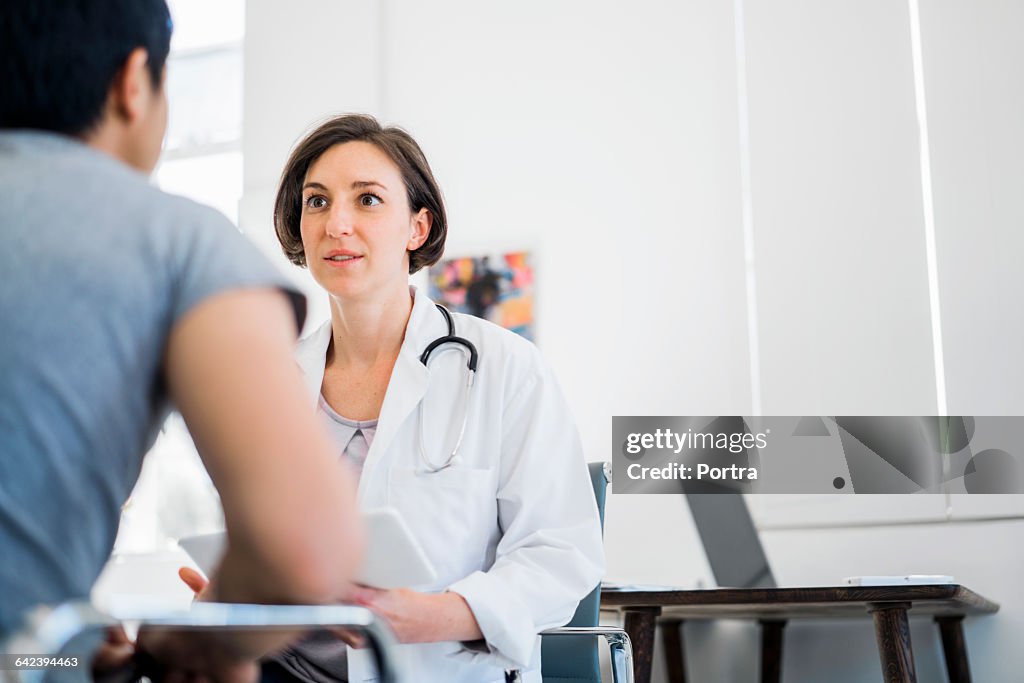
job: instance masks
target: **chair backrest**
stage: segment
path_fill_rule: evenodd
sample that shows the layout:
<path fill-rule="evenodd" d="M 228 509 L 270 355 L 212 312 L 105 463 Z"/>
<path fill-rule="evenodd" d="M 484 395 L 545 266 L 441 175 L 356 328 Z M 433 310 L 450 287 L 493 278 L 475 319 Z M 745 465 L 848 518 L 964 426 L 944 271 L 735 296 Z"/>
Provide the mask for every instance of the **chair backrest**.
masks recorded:
<path fill-rule="evenodd" d="M 590 636 L 559 636 L 542 639 L 541 669 L 544 683 L 601 683 L 597 638 Z M 591 593 L 581 600 L 573 617 L 567 626 L 597 626 L 599 618 L 600 588 L 599 583 Z M 608 481 L 607 464 L 603 462 L 588 463 L 588 466 L 603 531 L 606 495 Z"/>

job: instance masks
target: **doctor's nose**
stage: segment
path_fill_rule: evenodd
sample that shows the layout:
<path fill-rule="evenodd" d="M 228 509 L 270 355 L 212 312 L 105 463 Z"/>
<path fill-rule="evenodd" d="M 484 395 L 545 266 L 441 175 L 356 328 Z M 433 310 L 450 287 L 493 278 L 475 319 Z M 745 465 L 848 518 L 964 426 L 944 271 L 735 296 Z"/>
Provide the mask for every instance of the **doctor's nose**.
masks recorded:
<path fill-rule="evenodd" d="M 327 236 L 331 238 L 339 238 L 343 236 L 352 234 L 353 223 L 352 218 L 346 211 L 333 211 L 329 216 L 325 228 Z"/>

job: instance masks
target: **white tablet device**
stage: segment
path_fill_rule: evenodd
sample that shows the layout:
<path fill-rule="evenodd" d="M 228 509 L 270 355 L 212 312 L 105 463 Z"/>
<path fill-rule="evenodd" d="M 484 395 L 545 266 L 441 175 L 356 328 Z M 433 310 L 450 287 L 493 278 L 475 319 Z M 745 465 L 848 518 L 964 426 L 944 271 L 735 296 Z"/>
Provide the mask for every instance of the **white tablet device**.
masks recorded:
<path fill-rule="evenodd" d="M 359 583 L 372 587 L 384 589 L 421 586 L 432 583 L 436 577 L 435 569 L 399 513 L 394 508 L 380 508 L 363 512 L 362 519 L 366 532 L 367 543 L 366 554 L 362 570 L 356 578 Z M 217 566 L 223 554 L 225 538 L 224 531 L 179 539 L 179 544 L 188 554 L 203 573 L 209 576 Z"/>

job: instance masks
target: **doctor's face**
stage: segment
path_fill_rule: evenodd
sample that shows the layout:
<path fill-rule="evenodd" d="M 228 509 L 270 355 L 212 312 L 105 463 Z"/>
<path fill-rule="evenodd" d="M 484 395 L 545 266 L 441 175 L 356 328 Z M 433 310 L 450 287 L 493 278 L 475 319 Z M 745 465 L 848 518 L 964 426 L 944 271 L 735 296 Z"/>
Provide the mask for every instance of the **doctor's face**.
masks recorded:
<path fill-rule="evenodd" d="M 430 215 L 426 209 L 414 214 L 410 211 L 404 182 L 399 169 L 384 152 L 371 143 L 354 141 L 331 147 L 310 165 L 303 184 L 300 232 L 309 270 L 320 285 L 339 298 L 360 299 L 407 284 L 409 261 L 408 252 L 421 246 L 429 233 Z"/>

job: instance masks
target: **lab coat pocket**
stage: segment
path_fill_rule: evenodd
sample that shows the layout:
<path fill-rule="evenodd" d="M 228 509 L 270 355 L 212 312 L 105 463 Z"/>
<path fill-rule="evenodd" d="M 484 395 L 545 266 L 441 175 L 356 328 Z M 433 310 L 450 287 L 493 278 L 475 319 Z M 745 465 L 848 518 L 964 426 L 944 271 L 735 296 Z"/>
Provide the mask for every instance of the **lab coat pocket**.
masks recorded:
<path fill-rule="evenodd" d="M 482 567 L 490 539 L 497 534 L 496 470 L 453 467 L 434 473 L 428 473 L 419 468 L 393 467 L 389 470 L 388 489 L 389 504 L 400 512 L 430 559 L 438 573 L 439 585 L 443 587 Z"/>

